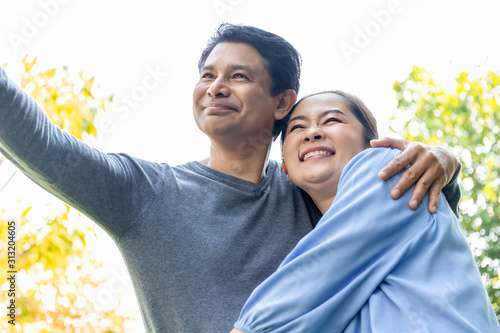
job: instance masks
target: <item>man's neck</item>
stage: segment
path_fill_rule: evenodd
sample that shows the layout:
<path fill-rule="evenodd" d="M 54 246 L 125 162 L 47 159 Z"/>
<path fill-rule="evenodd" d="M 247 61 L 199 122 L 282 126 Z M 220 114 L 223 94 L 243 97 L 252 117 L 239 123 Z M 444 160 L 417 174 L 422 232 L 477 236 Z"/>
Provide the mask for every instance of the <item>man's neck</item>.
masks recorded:
<path fill-rule="evenodd" d="M 201 162 L 213 169 L 238 178 L 257 184 L 264 178 L 267 166 L 271 144 L 265 149 L 256 150 L 258 149 L 234 149 L 225 147 L 212 142 L 210 153 L 210 157 L 202 161 Z"/>

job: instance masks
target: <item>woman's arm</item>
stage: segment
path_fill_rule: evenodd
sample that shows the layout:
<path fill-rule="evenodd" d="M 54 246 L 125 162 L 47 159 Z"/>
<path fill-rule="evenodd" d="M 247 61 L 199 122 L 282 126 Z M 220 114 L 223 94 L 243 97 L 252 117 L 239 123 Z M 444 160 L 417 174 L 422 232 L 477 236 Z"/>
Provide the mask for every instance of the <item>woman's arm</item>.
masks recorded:
<path fill-rule="evenodd" d="M 331 207 L 313 230 L 301 240 L 280 266 L 276 272 L 255 289 L 243 308 L 239 319 L 235 327 L 245 332 L 338 332 L 343 330 L 369 298 L 377 287 L 394 268 L 411 250 L 412 242 L 427 231 L 434 222 L 431 214 L 422 206 L 415 211 L 404 202 L 412 195 L 408 193 L 403 195 L 403 200 L 393 200 L 390 196 L 390 188 L 396 184 L 396 178 L 385 181 L 380 180 L 377 175 L 378 171 L 401 152 L 397 150 L 385 149 L 370 149 L 359 154 L 345 167 L 339 185 L 337 195 Z"/>

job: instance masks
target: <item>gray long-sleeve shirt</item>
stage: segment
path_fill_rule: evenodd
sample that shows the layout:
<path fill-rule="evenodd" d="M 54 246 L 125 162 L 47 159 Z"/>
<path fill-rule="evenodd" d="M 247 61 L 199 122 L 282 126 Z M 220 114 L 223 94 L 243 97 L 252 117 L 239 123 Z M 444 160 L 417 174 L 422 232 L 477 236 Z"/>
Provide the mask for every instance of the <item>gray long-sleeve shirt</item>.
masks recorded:
<path fill-rule="evenodd" d="M 147 332 L 229 332 L 245 301 L 255 287 L 275 270 L 286 255 L 303 236 L 313 228 L 301 191 L 287 181 L 278 163 L 271 160 L 264 179 L 257 185 L 216 171 L 198 162 L 173 167 L 166 164 L 149 162 L 121 154 L 103 154 L 63 131 L 53 124 L 36 102 L 6 76 L 0 68 L 0 151 L 38 184 L 92 219 L 109 233 L 119 248 L 129 270 Z M 320 217 L 312 210 L 313 221 Z"/>

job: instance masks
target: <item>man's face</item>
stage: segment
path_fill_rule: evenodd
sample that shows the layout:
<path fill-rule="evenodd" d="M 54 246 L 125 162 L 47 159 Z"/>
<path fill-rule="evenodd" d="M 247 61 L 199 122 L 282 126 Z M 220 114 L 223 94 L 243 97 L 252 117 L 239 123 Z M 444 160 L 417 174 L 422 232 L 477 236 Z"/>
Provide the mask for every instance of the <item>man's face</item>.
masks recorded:
<path fill-rule="evenodd" d="M 255 48 L 247 44 L 222 42 L 216 45 L 207 58 L 205 64 L 200 72 L 200 79 L 195 87 L 193 95 L 193 110 L 196 122 L 199 128 L 212 139 L 226 140 L 235 144 L 254 139 L 257 136 L 262 143 L 268 138 L 270 143 L 274 121 L 274 113 L 279 103 L 280 95 L 271 97 L 271 78 L 264 65 L 264 60 Z"/>

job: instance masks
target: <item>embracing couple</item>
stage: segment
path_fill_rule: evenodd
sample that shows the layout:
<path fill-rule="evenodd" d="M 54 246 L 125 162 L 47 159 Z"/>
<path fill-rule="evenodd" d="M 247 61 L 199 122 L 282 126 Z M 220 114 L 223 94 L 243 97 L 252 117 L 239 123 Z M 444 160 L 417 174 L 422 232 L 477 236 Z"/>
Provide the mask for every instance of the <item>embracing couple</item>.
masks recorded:
<path fill-rule="evenodd" d="M 200 77 L 193 94 L 193 113 L 198 126 L 212 140 L 208 159 L 178 166 L 141 160 L 125 154 L 105 154 L 88 146 L 54 126 L 35 101 L 8 79 L 0 68 L 0 151 L 38 184 L 88 216 L 109 233 L 119 247 L 131 275 L 147 332 L 228 332 L 232 329 L 247 332 L 496 332 L 500 330 L 468 245 L 455 215 L 460 195 L 456 179 L 461 165 L 446 149 L 390 139 L 375 141 L 374 145 L 403 149 L 370 148 L 370 140 L 377 138 L 376 122 L 368 109 L 358 98 L 342 91 L 327 91 L 305 97 L 297 104 L 301 61 L 298 52 L 280 36 L 253 27 L 223 23 L 202 52 L 199 64 Z M 271 143 L 281 132 L 283 163 L 268 160 Z M 251 152 L 243 147 L 256 138 L 267 140 L 267 145 L 255 145 Z M 168 150 L 168 142 L 157 145 Z"/>

